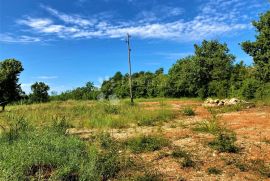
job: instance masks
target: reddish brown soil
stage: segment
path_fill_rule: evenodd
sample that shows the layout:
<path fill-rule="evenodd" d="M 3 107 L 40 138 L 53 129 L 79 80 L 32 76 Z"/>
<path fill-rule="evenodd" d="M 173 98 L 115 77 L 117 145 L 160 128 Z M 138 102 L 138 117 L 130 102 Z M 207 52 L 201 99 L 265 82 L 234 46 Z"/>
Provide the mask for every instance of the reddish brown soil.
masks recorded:
<path fill-rule="evenodd" d="M 212 117 L 206 108 L 202 107 L 202 102 L 198 101 L 180 101 L 166 101 L 165 104 L 170 105 L 171 109 L 175 110 L 179 110 L 179 116 L 174 120 L 168 122 L 161 126 L 145 127 L 123 129 L 119 130 L 115 129 L 111 131 L 116 139 L 123 139 L 141 134 L 161 134 L 171 141 L 171 146 L 158 151 L 133 155 L 142 165 L 146 165 L 148 169 L 156 171 L 163 175 L 163 180 L 181 180 L 182 178 L 186 180 L 201 180 L 205 181 L 212 180 L 237 181 L 252 180 L 250 181 L 270 180 L 266 176 L 259 172 L 263 165 L 267 166 L 270 162 L 270 107 L 257 107 L 236 112 L 231 112 L 218 115 L 219 122 L 227 128 L 235 132 L 237 137 L 236 145 L 240 148 L 240 153 L 220 153 L 207 145 L 212 140 L 216 137 L 208 133 L 202 133 L 196 132 L 192 129 L 197 123 Z M 182 148 L 192 155 L 192 160 L 196 163 L 194 167 L 184 168 L 181 164 L 182 160 L 171 156 L 172 151 L 177 148 Z M 192 107 L 196 111 L 196 116 L 191 117 L 187 117 L 180 114 L 180 110 L 185 107 Z M 156 109 L 160 108 L 160 102 L 144 102 L 146 103 L 139 103 L 147 109 Z M 219 169 L 223 172 L 219 175 L 214 175 L 207 173 L 211 166 Z M 241 164 L 248 168 L 241 171 L 239 167 Z"/>

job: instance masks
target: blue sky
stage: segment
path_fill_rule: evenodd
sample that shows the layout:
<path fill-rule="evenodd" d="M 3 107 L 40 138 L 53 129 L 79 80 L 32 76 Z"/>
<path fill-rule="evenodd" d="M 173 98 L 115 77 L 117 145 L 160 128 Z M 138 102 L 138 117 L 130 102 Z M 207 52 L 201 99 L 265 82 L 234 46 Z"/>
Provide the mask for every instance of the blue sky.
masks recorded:
<path fill-rule="evenodd" d="M 37 81 L 43 81 L 50 85 L 51 90 L 59 92 L 84 85 L 88 81 L 92 81 L 98 86 L 103 80 L 119 71 L 126 73 L 128 69 L 127 58 L 127 48 L 125 42 L 126 32 L 131 34 L 132 57 L 133 71 L 154 71 L 162 66 L 167 71 L 176 60 L 194 53 L 193 45 L 200 42 L 204 39 L 216 39 L 227 43 L 232 53 L 237 56 L 237 61 L 244 60 L 246 64 L 252 64 L 252 59 L 240 49 L 239 43 L 246 40 L 253 40 L 255 33 L 250 21 L 258 19 L 258 13 L 262 13 L 270 8 L 269 0 L 158 0 L 0 0 L 0 60 L 15 58 L 21 61 L 25 69 L 20 78 L 24 91 L 29 92 L 31 84 Z"/>

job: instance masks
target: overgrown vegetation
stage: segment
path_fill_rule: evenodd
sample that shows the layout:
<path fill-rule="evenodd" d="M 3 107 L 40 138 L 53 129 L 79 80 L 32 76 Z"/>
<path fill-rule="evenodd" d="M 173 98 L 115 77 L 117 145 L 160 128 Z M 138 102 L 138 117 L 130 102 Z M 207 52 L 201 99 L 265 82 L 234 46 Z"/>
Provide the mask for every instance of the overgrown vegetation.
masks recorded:
<path fill-rule="evenodd" d="M 124 128 L 129 127 L 132 125 L 147 126 L 159 124 L 173 119 L 176 113 L 168 107 L 157 107 L 157 109 L 152 110 L 148 110 L 142 105 L 137 105 L 131 106 L 128 104 L 126 104 L 122 101 L 116 105 L 110 104 L 112 103 L 106 101 L 102 102 L 72 101 L 68 101 L 64 102 L 53 102 L 42 104 L 35 104 L 23 106 L 19 105 L 13 106 L 9 108 L 12 110 L 12 114 L 22 117 L 26 119 L 30 122 L 37 126 L 41 125 L 49 125 L 56 120 L 60 119 L 64 119 L 69 124 L 76 127 L 101 128 Z M 3 112 L 0 116 L 0 120 L 8 120 L 9 112 Z"/>

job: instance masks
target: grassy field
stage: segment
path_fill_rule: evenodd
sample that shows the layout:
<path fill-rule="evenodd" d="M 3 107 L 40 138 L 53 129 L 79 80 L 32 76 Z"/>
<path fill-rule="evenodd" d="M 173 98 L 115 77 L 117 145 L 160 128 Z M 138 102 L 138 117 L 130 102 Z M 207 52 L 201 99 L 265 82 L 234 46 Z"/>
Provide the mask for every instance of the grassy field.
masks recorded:
<path fill-rule="evenodd" d="M 202 101 L 195 99 L 153 99 L 149 100 L 139 99 L 133 107 L 125 100 L 111 102 L 107 101 L 69 101 L 27 105 L 18 105 L 8 106 L 6 111 L 0 113 L 0 180 L 94 180 L 136 180 L 140 181 L 171 180 L 189 180 L 194 178 L 220 180 L 254 178 L 263 180 L 270 177 L 270 158 L 266 155 L 270 148 L 267 130 L 263 138 L 263 131 L 268 129 L 268 124 L 262 128 L 260 137 L 248 137 L 244 134 L 226 124 L 222 118 L 222 114 L 229 115 L 234 115 L 239 112 L 245 113 L 245 107 L 238 107 L 207 109 L 201 106 Z M 268 116 L 269 107 L 259 107 L 247 110 L 250 114 L 254 113 Z M 250 152 L 258 148 L 257 141 L 261 149 L 260 154 L 251 160 L 245 158 L 254 157 L 255 152 Z M 241 117 L 234 117 L 234 125 L 238 119 L 241 124 Z M 266 117 L 261 120 L 265 123 Z M 251 125 L 250 130 L 255 125 Z"/>
<path fill-rule="evenodd" d="M 157 124 L 160 122 L 166 121 L 171 119 L 176 115 L 170 108 L 170 106 L 165 104 L 160 98 L 158 108 L 153 110 L 147 109 L 142 105 L 136 104 L 134 106 L 130 106 L 127 100 L 124 100 L 116 104 L 111 103 L 106 101 L 101 102 L 95 101 L 76 101 L 54 102 L 46 103 L 42 104 L 22 105 L 17 105 L 8 107 L 6 112 L 2 113 L 0 116 L 0 123 L 5 124 L 9 122 L 8 120 L 13 119 L 24 118 L 30 123 L 37 127 L 49 125 L 55 122 L 63 121 L 73 127 L 82 128 L 82 127 L 89 128 L 125 128 L 138 125 L 144 126 Z M 139 102 L 143 100 L 139 100 Z"/>

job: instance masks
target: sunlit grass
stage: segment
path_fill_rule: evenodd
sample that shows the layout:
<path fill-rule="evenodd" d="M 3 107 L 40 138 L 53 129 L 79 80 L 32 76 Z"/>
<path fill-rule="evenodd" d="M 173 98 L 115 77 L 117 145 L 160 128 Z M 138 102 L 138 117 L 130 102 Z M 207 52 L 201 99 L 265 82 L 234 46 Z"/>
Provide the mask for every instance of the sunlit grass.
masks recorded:
<path fill-rule="evenodd" d="M 147 106 L 136 104 L 133 106 L 129 105 L 125 100 L 120 102 L 116 105 L 110 104 L 110 102 L 105 101 L 101 102 L 97 101 L 55 101 L 48 103 L 40 104 L 24 105 L 20 105 L 8 106 L 7 111 L 0 114 L 0 125 L 5 126 L 10 115 L 15 115 L 18 117 L 23 117 L 32 124 L 37 127 L 41 126 L 50 125 L 59 119 L 65 119 L 65 121 L 74 127 L 81 128 L 81 127 L 92 128 L 124 128 L 129 127 L 133 125 L 146 126 L 150 126 L 158 124 L 163 122 L 168 121 L 174 118 L 175 114 L 166 103 L 162 103 L 156 106 L 155 109 L 147 109 Z"/>

